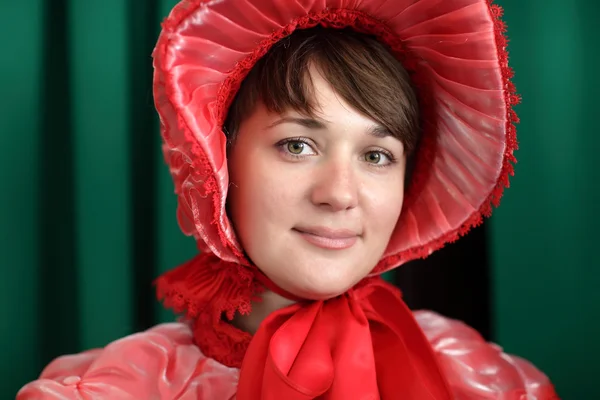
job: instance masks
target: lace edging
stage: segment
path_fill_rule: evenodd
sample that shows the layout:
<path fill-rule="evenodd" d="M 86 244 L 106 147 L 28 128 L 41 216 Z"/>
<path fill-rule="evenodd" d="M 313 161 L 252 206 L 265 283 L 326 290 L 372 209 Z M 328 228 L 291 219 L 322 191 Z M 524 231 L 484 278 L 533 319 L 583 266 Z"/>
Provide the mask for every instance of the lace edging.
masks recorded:
<path fill-rule="evenodd" d="M 229 323 L 237 312 L 244 315 L 250 314 L 252 301 L 259 300 L 258 295 L 264 289 L 254 277 L 255 275 L 251 269 L 237 264 L 227 263 L 210 253 L 199 255 L 190 261 L 166 273 L 157 279 L 155 283 L 159 300 L 163 300 L 165 307 L 173 309 L 177 313 L 182 313 L 185 319 L 192 321 L 195 342 L 204 354 L 229 367 L 240 367 L 247 347 L 251 339 L 251 335 L 238 329 Z"/>

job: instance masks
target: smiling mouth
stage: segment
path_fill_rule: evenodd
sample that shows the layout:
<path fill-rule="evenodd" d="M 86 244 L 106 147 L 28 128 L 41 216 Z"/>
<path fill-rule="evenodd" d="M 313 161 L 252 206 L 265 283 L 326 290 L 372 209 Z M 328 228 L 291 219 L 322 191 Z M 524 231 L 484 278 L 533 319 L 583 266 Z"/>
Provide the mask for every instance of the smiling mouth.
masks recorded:
<path fill-rule="evenodd" d="M 317 228 L 293 228 L 295 232 L 299 233 L 301 237 L 309 243 L 320 248 L 331 250 L 343 250 L 352 247 L 357 241 L 360 235 L 353 231 L 344 229 L 342 230 L 336 230 L 319 227 Z"/>

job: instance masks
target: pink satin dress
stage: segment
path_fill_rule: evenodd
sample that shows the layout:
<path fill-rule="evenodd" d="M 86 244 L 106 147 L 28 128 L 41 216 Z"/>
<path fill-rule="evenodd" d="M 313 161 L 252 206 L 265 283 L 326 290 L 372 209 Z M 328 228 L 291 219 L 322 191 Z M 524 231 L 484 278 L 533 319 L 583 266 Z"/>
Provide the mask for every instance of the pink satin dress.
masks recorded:
<path fill-rule="evenodd" d="M 38 379 L 24 386 L 17 395 L 17 400 L 89 400 L 93 399 L 136 400 L 145 399 L 176 400 L 227 400 L 236 398 L 239 369 L 227 367 L 203 355 L 194 342 L 191 328 L 186 323 L 169 323 L 156 326 L 145 332 L 134 334 L 113 342 L 104 348 L 91 350 L 78 354 L 59 357 L 48 365 Z M 474 330 L 461 322 L 449 319 L 429 311 L 418 311 L 414 315 L 430 342 L 449 383 L 456 400 L 494 399 L 501 400 L 546 400 L 559 399 L 547 377 L 526 360 L 505 354 L 499 346 L 487 342 Z"/>

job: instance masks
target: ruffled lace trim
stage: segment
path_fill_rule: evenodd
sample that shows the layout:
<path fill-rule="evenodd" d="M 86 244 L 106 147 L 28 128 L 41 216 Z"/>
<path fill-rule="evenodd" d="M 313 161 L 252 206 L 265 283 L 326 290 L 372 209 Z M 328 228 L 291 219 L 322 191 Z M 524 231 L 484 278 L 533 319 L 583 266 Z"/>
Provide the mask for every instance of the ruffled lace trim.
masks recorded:
<path fill-rule="evenodd" d="M 177 268 L 162 275 L 156 282 L 158 298 L 164 301 L 165 307 L 171 308 L 177 313 L 182 313 L 184 317 L 192 322 L 195 342 L 204 354 L 227 366 L 240 368 L 247 348 L 252 337 L 250 334 L 236 328 L 229 323 L 237 312 L 243 315 L 249 314 L 251 310 L 251 302 L 260 300 L 258 295 L 265 289 L 255 278 L 254 272 L 249 268 L 237 264 L 227 263 L 209 252 L 198 256 Z"/>
<path fill-rule="evenodd" d="M 390 269 L 406 260 L 425 258 L 435 251 L 442 248 L 445 244 L 454 242 L 482 223 L 484 218 L 490 216 L 494 207 L 498 207 L 505 188 L 510 186 L 509 178 L 514 175 L 514 165 L 517 161 L 514 153 L 518 148 L 516 129 L 519 119 L 513 107 L 521 103 L 521 98 L 516 92 L 516 88 L 511 80 L 515 73 L 508 63 L 509 56 L 507 47 L 506 24 L 502 19 L 504 11 L 501 6 L 494 4 L 494 0 L 487 0 L 490 13 L 494 23 L 495 40 L 504 89 L 504 95 L 506 107 L 506 142 L 501 170 L 498 176 L 496 185 L 479 209 L 472 214 L 460 227 L 447 233 L 426 245 L 413 248 L 381 260 L 371 274 L 375 275 Z M 409 193 L 416 193 L 425 183 L 428 172 L 427 166 L 433 159 L 435 152 L 435 142 L 431 136 L 424 135 L 413 175 Z M 414 78 L 422 104 L 426 105 L 430 98 L 426 91 L 428 86 L 424 80 L 426 76 L 418 76 Z M 405 200 L 404 207 L 408 207 L 413 198 L 410 196 Z M 415 66 L 412 62 L 404 66 L 410 71 Z M 425 112 L 430 109 L 425 106 L 423 110 L 424 121 L 428 121 Z"/>
<path fill-rule="evenodd" d="M 298 29 L 310 28 L 319 25 L 338 29 L 350 27 L 359 32 L 373 35 L 386 44 L 409 72 L 416 87 L 423 112 L 422 121 L 426 128 L 428 122 L 436 119 L 429 113 L 435 113 L 432 107 L 427 106 L 432 103 L 430 77 L 424 69 L 419 67 L 422 60 L 410 51 L 390 28 L 375 18 L 360 11 L 339 9 L 328 9 L 323 11 L 306 15 L 295 19 L 263 40 L 250 55 L 236 65 L 221 85 L 215 103 L 215 113 L 218 118 L 218 123 L 222 125 L 226 117 L 226 112 L 245 77 L 256 63 L 274 44 Z M 488 0 L 488 8 L 494 23 L 496 50 L 501 64 L 500 68 L 505 90 L 506 118 L 506 133 L 507 137 L 502 164 L 495 186 L 478 210 L 474 211 L 460 226 L 423 245 L 414 247 L 382 259 L 374 269 L 371 275 L 376 275 L 408 260 L 426 257 L 436 250 L 466 234 L 470 229 L 481 224 L 484 217 L 488 217 L 501 199 L 504 188 L 509 186 L 509 177 L 514 174 L 513 165 L 516 161 L 513 153 L 517 148 L 515 124 L 519 121 L 513 108 L 520 100 L 511 81 L 513 73 L 508 64 L 507 40 L 505 35 L 506 27 L 502 19 L 503 12 L 501 7 Z M 192 146 L 193 161 L 189 172 L 205 182 L 203 196 L 211 196 L 213 201 L 213 224 L 219 225 L 225 211 L 221 207 L 217 179 L 207 157 L 180 115 L 178 115 L 179 129 L 184 132 L 184 140 Z M 435 129 L 425 129 L 404 207 L 408 208 L 427 183 L 436 153 Z M 204 0 L 193 0 L 175 8 L 172 14 L 163 24 L 164 31 L 176 31 L 179 24 L 204 3 Z M 222 245 L 245 265 L 250 265 L 235 242 L 230 241 L 221 228 L 217 229 Z M 172 139 L 165 134 L 165 139 L 168 143 Z M 183 196 L 193 202 L 193 196 Z M 168 97 L 172 98 L 173 93 L 167 93 Z"/>

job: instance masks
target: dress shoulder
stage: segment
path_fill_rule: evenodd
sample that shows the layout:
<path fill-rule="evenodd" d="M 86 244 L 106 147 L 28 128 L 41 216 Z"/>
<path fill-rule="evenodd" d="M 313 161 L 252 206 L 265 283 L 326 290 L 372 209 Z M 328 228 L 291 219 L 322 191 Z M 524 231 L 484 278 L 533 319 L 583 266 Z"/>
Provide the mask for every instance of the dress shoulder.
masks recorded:
<path fill-rule="evenodd" d="M 202 354 L 192 341 L 192 332 L 188 325 L 181 323 L 169 323 L 156 326 L 146 331 L 128 336 L 111 343 L 102 349 L 95 349 L 77 354 L 59 357 L 47 365 L 38 379 L 24 386 L 17 395 L 16 400 L 40 400 L 111 399 L 120 400 L 159 399 L 163 400 L 178 399 L 186 400 L 199 399 L 229 400 L 235 395 L 238 379 L 238 370 L 224 366 Z"/>
<path fill-rule="evenodd" d="M 447 318 L 430 311 L 417 311 L 414 315 L 432 346 L 457 400 L 480 400 L 485 399 L 520 400 L 525 399 L 548 400 L 559 400 L 552 384 L 546 376 L 528 361 L 516 356 L 506 354 L 501 347 L 485 341 L 474 329 L 459 321 Z"/>
<path fill-rule="evenodd" d="M 181 323 L 160 324 L 147 331 L 131 335 L 111 343 L 102 349 L 96 349 L 57 358 L 46 367 L 38 379 L 24 386 L 17 395 L 17 400 L 49 400 L 102 399 L 131 400 L 135 399 L 228 400 L 234 398 L 238 382 L 239 370 L 225 366 L 203 355 L 193 343 L 191 330 L 188 325 Z M 551 383 L 545 375 L 529 362 L 521 358 L 504 353 L 500 347 L 487 342 L 473 329 L 461 322 L 443 317 L 430 311 L 417 311 L 414 315 L 433 348 L 457 400 L 481 400 L 485 399 L 520 400 L 524 399 L 553 400 L 559 399 Z"/>

